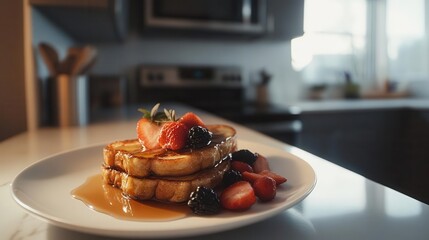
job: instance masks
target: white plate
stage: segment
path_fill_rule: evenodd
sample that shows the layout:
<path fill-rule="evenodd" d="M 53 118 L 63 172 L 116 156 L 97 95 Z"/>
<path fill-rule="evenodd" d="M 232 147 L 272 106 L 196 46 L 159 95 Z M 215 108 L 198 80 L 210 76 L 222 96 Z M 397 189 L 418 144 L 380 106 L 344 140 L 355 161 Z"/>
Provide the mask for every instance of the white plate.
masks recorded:
<path fill-rule="evenodd" d="M 89 233 L 111 236 L 149 238 L 156 237 L 160 238 L 192 236 L 223 231 L 239 227 L 260 221 L 275 215 L 295 205 L 307 196 L 314 188 L 316 181 L 315 173 L 309 164 L 296 156 L 284 151 L 264 145 L 247 141 L 239 141 L 239 149 L 245 148 L 262 154 L 268 157 L 272 170 L 286 177 L 288 181 L 279 188 L 275 200 L 268 203 L 256 203 L 250 210 L 240 213 L 224 211 L 220 214 L 208 217 L 192 215 L 178 220 L 162 222 L 144 222 L 120 220 L 110 216 L 90 209 L 82 202 L 73 198 L 70 192 L 81 184 L 89 177 L 99 172 L 102 159 L 102 146 L 95 146 L 74 150 L 49 157 L 26 168 L 15 178 L 11 186 L 13 196 L 17 203 L 30 213 L 54 225 L 73 230 Z"/>

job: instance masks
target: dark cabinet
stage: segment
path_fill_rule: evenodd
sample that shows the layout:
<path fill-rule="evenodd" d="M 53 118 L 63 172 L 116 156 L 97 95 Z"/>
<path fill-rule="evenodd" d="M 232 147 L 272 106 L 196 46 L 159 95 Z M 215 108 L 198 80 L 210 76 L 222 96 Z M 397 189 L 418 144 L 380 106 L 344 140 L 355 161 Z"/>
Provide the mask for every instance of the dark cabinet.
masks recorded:
<path fill-rule="evenodd" d="M 402 154 L 396 162 L 398 169 L 401 173 L 399 179 L 402 190 L 409 192 L 411 196 L 421 197 L 426 200 L 427 204 L 429 201 L 429 181 L 426 179 L 429 172 L 429 110 L 406 110 L 405 113 L 407 117 L 405 127 L 402 136 L 403 147 L 402 150 Z"/>
<path fill-rule="evenodd" d="M 304 19 L 304 0 L 267 0 L 267 38 L 275 40 L 290 40 L 296 37 L 303 35 L 304 31 L 303 25 Z"/>
<path fill-rule="evenodd" d="M 302 148 L 319 156 L 358 173 L 370 179 L 405 193 L 422 201 L 429 202 L 429 194 L 426 190 L 429 186 L 429 181 L 424 180 L 429 170 L 429 111 L 417 110 L 405 108 L 403 109 L 388 109 L 318 112 L 304 112 L 302 115 L 303 129 L 297 145 Z"/>
<path fill-rule="evenodd" d="M 128 33 L 129 19 L 129 0 L 93 0 L 89 1 L 85 0 L 31 0 L 32 7 L 33 6 L 72 37 L 75 41 L 84 43 L 107 42 L 111 41 L 115 42 L 124 40 Z"/>

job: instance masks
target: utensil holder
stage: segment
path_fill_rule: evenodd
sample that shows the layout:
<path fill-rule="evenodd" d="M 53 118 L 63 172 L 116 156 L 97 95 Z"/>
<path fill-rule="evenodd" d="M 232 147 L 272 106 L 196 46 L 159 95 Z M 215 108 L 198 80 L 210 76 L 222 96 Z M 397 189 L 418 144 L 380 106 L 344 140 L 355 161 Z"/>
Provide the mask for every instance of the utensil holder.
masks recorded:
<path fill-rule="evenodd" d="M 53 90 L 54 90 L 54 107 L 55 113 L 54 115 L 55 123 L 61 127 L 74 126 L 80 126 L 88 124 L 89 118 L 88 106 L 89 102 L 88 95 L 88 80 L 87 76 L 72 76 L 64 74 L 60 74 L 55 78 Z"/>
<path fill-rule="evenodd" d="M 256 89 L 256 94 L 257 104 L 260 106 L 264 106 L 268 105 L 269 100 L 268 99 L 268 86 L 266 85 L 258 85 Z"/>

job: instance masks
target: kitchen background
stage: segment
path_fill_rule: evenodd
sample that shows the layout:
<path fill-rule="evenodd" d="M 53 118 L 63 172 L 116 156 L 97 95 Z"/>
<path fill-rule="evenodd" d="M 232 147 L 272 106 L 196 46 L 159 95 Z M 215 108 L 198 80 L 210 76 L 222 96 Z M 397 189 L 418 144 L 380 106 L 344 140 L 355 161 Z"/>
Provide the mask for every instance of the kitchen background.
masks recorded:
<path fill-rule="evenodd" d="M 108 121 L 118 114 L 130 114 L 122 107 L 135 107 L 150 101 L 182 100 L 271 135 L 417 198 L 429 202 L 426 182 L 429 128 L 428 101 L 418 102 L 420 107 L 406 107 L 410 100 L 425 99 L 429 96 L 429 23 L 429 4 L 423 0 L 283 0 L 235 1 L 246 6 L 240 16 L 249 16 L 254 2 L 259 4 L 256 9 L 265 13 L 256 18 L 263 30 L 211 30 L 207 25 L 202 29 L 190 31 L 151 26 L 144 20 L 150 8 L 146 3 L 156 1 L 120 0 L 25 0 L 21 1 L 5 0 L 0 3 L 1 42 L 0 47 L 0 103 L 2 114 L 0 121 L 0 139 L 5 139 L 28 129 L 33 130 L 41 126 L 58 126 L 52 119 L 52 101 L 49 88 L 53 75 L 41 53 L 40 43 L 49 43 L 58 53 L 60 59 L 65 59 L 70 47 L 91 45 L 97 52 L 95 64 L 85 74 L 89 84 L 88 122 Z M 185 69 L 194 79 L 179 80 L 179 86 L 165 80 L 165 74 L 158 79 L 159 69 L 152 70 L 152 66 L 195 67 Z M 221 83 L 201 83 L 202 74 L 212 75 L 224 71 L 231 71 L 222 75 Z M 206 1 L 217 3 L 216 7 L 229 6 L 230 1 Z M 183 5 L 199 2 L 185 0 Z M 207 102 L 194 100 L 210 98 Z M 182 8 L 177 5 L 173 12 Z M 173 68 L 179 72 L 184 69 Z"/>
<path fill-rule="evenodd" d="M 242 68 L 243 85 L 249 87 L 246 93 L 248 98 L 254 97 L 251 88 L 251 78 L 257 78 L 258 72 L 264 69 L 274 76 L 270 89 L 270 100 L 280 103 L 295 101 L 300 98 L 301 81 L 298 73 L 292 69 L 290 42 L 291 37 L 302 34 L 302 24 L 303 1 L 271 1 L 275 4 L 269 5 L 272 19 L 274 13 L 285 22 L 281 23 L 285 29 L 283 33 L 279 31 L 268 35 L 252 36 L 236 33 L 232 36 L 218 33 L 210 37 L 198 35 L 188 36 L 183 33 L 161 37 L 155 37 L 160 35 L 142 33 L 145 27 L 139 23 L 144 5 L 130 1 L 131 15 L 138 14 L 138 16 L 132 16 L 128 26 L 128 34 L 119 40 L 115 36 L 105 39 L 96 32 L 78 33 L 74 32 L 70 33 L 65 32 L 42 13 L 46 13 L 54 19 L 57 14 L 51 14 L 51 9 L 46 9 L 42 6 L 40 10 L 36 9 L 32 10 L 33 34 L 33 46 L 44 41 L 50 42 L 54 41 L 58 48 L 63 50 L 63 57 L 68 46 L 81 43 L 88 43 L 87 38 L 97 48 L 99 55 L 92 71 L 94 75 L 123 75 L 132 78 L 140 65 L 149 64 L 172 65 L 238 66 Z M 46 78 L 48 74 L 44 62 L 39 58 L 37 69 L 41 78 Z M 98 26 L 112 32 L 117 31 L 112 23 L 104 23 L 109 26 Z M 87 8 L 83 15 L 89 18 L 96 10 Z M 289 15 L 283 17 L 279 15 L 284 12 L 276 10 L 279 6 L 285 8 Z M 84 37 L 72 38 L 72 34 Z M 289 6 L 294 7 L 288 11 Z M 68 27 L 69 23 L 63 24 Z M 273 36 L 276 34 L 284 36 Z"/>
<path fill-rule="evenodd" d="M 92 44 L 97 50 L 98 56 L 90 74 L 95 75 L 126 78 L 127 86 L 127 102 L 139 101 L 136 85 L 139 81 L 138 70 L 141 65 L 185 65 L 236 66 L 240 68 L 245 99 L 252 101 L 257 99 L 256 92 L 262 70 L 268 72 L 271 77 L 268 87 L 268 101 L 275 104 L 286 105 L 309 99 L 331 99 L 344 98 L 346 82 L 351 80 L 349 98 L 358 93 L 365 98 L 399 97 L 407 94 L 406 90 L 412 90 L 412 94 L 418 96 L 427 94 L 420 86 L 428 76 L 428 60 L 426 12 L 427 5 L 424 0 L 414 0 L 410 3 L 405 4 L 397 0 L 379 0 L 375 1 L 359 0 L 348 1 L 328 0 L 318 1 L 310 0 L 304 1 L 294 0 L 282 1 L 276 0 L 260 1 L 266 4 L 265 28 L 263 33 L 254 35 L 235 33 L 235 35 L 218 33 L 207 36 L 203 34 L 186 35 L 181 31 L 163 35 L 147 31 L 148 27 L 143 21 L 144 1 L 67 1 L 54 1 L 33 0 L 22 2 L 19 8 L 27 6 L 25 15 L 22 9 L 18 9 L 29 26 L 28 38 L 31 42 L 31 49 L 25 53 L 35 55 L 35 68 L 27 66 L 42 83 L 48 79 L 49 73 L 37 47 L 42 42 L 51 43 L 59 53 L 60 58 L 64 58 L 69 47 L 77 45 Z M 29 126 L 38 126 L 40 121 L 37 112 L 29 110 L 27 114 Z M 7 11 L 3 16 L 6 22 L 6 16 L 14 11 Z"/>

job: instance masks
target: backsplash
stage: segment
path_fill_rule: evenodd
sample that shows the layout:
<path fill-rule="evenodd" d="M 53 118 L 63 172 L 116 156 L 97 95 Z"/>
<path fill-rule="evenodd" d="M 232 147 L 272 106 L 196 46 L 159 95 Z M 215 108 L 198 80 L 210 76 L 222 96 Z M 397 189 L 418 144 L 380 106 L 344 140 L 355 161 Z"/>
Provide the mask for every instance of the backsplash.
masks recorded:
<path fill-rule="evenodd" d="M 178 39 L 174 40 L 162 39 L 142 39 L 137 37 L 128 39 L 124 44 L 98 44 L 99 56 L 98 61 L 93 70 L 93 74 L 128 74 L 133 72 L 140 64 L 178 64 L 201 65 L 230 65 L 242 67 L 243 73 L 243 83 L 247 88 L 246 96 L 250 99 L 254 98 L 253 86 L 255 81 L 251 81 L 263 68 L 273 76 L 269 86 L 269 95 L 271 102 L 278 103 L 287 103 L 296 101 L 300 98 L 301 86 L 300 75 L 292 69 L 291 63 L 290 42 L 284 41 L 246 40 L 210 40 L 206 39 L 200 40 L 188 40 Z"/>

